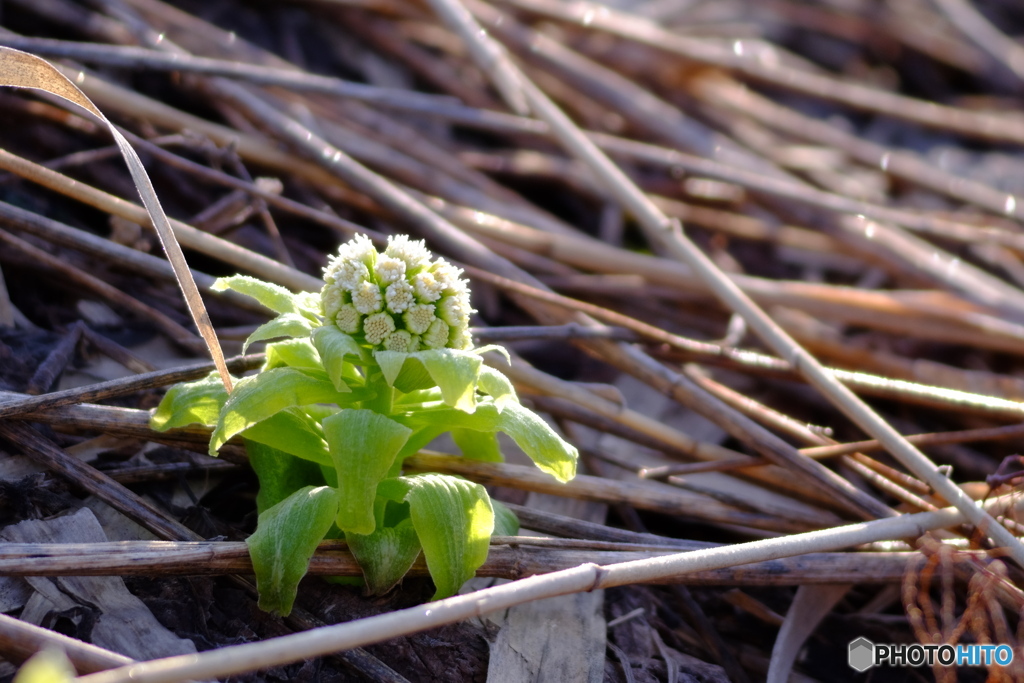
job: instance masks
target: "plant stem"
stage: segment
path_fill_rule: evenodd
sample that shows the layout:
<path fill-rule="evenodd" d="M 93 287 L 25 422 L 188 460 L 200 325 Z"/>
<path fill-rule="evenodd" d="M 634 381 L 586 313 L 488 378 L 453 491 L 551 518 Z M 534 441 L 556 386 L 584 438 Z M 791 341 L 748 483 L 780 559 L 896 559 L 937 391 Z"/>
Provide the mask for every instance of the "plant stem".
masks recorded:
<path fill-rule="evenodd" d="M 384 415 L 391 416 L 393 408 L 393 403 L 395 396 L 395 389 L 388 383 L 380 369 L 375 367 L 366 369 L 366 386 L 376 391 L 376 395 L 372 399 L 367 399 L 364 403 L 364 407 Z"/>

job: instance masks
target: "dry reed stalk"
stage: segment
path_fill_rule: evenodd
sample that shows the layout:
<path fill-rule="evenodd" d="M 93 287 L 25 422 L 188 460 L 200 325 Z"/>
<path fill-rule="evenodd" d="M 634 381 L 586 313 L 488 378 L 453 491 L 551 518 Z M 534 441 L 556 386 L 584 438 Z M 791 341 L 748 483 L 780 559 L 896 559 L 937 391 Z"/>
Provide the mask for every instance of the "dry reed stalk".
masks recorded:
<path fill-rule="evenodd" d="M 845 341 L 824 326 L 807 317 L 787 311 L 776 311 L 776 317 L 780 324 L 809 349 L 821 356 L 862 373 L 867 372 L 926 385 L 940 386 L 970 393 L 1019 401 L 1024 398 L 1024 380 L 1013 376 L 984 370 L 964 369 L 924 358 L 910 359 L 888 351 L 870 348 Z"/>
<path fill-rule="evenodd" d="M 544 68 L 552 71 L 578 88 L 599 99 L 612 110 L 627 118 L 636 126 L 670 142 L 675 148 L 696 150 L 703 156 L 709 156 L 736 166 L 753 168 L 755 172 L 745 174 L 757 186 L 767 182 L 790 187 L 787 194 L 799 198 L 819 197 L 819 191 L 779 172 L 776 167 L 742 150 L 729 140 L 709 130 L 703 130 L 673 106 L 652 96 L 649 92 L 618 74 L 589 61 L 541 33 L 529 30 L 492 9 L 482 5 L 473 9 L 480 19 L 505 42 L 513 45 L 523 59 L 541 62 Z M 1021 295 L 998 280 L 978 270 L 952 271 L 932 268 L 931 275 L 942 280 L 970 280 L 973 286 L 965 284 L 960 290 L 972 297 L 986 294 L 994 300 L 1020 307 Z M 898 213 L 886 208 L 862 207 L 863 211 L 852 212 L 881 220 Z M 1017 205 L 1012 197 L 1004 193 L 997 202 L 1003 212 L 1011 211 Z M 834 195 L 828 199 L 834 206 L 850 201 Z M 919 267 L 928 267 L 928 259 L 920 259 Z M 902 256 L 903 250 L 893 249 L 892 254 Z"/>
<path fill-rule="evenodd" d="M 378 113 L 372 114 L 354 102 L 343 102 L 341 108 L 346 116 L 340 117 L 336 103 L 326 107 L 308 99 L 290 98 L 320 115 L 328 139 L 340 146 L 361 161 L 381 165 L 399 178 L 416 178 L 421 186 L 475 208 L 527 221 L 531 225 L 566 233 L 570 229 L 485 177 L 470 171 L 438 150 L 415 131 Z M 169 24 L 178 30 L 177 36 L 188 45 L 195 40 L 195 46 L 206 51 L 213 45 L 221 45 L 220 52 L 242 61 L 251 61 L 276 69 L 274 82 L 282 83 L 286 73 L 293 72 L 302 81 L 302 72 L 283 60 L 188 14 L 158 4 L 136 3 L 137 7 L 158 20 Z M 356 122 L 370 128 L 357 137 L 345 132 L 341 126 L 351 126 Z M 194 57 L 180 51 L 173 55 L 185 71 Z M 388 147 L 376 146 L 365 136 L 367 132 L 394 146 Z M 211 81 L 205 85 L 216 92 L 218 86 Z M 461 181 L 468 181 L 471 187 L 462 185 Z M 335 119 L 335 123 L 330 123 L 325 119 Z M 239 152 L 246 153 L 240 144 Z M 418 157 L 420 164 L 411 157 Z"/>
<path fill-rule="evenodd" d="M 340 121 L 331 111 L 322 109 L 320 97 L 294 96 L 276 92 L 277 100 L 264 99 L 276 106 L 283 102 L 300 105 L 309 104 L 316 117 L 311 127 L 315 130 L 318 124 L 331 131 L 337 142 L 344 136 L 363 135 L 371 139 L 365 148 L 374 154 L 380 154 L 378 161 L 392 163 L 391 167 L 377 166 L 386 169 L 389 176 L 399 176 L 403 173 L 420 173 L 419 186 L 429 188 L 450 201 L 454 198 L 467 205 L 461 207 L 453 206 L 440 199 L 424 198 L 415 193 L 411 193 L 414 198 L 447 217 L 453 222 L 499 222 L 511 216 L 516 209 L 515 200 L 500 196 L 500 192 L 491 194 L 492 189 L 479 182 L 479 176 L 456 163 L 445 163 L 444 175 L 438 174 L 437 178 L 425 178 L 419 165 L 432 152 L 445 153 L 452 148 L 445 142 L 427 138 L 409 138 L 410 154 L 391 154 L 401 151 L 402 132 L 397 128 L 388 128 L 388 122 L 379 130 L 364 118 L 346 128 L 334 127 Z M 890 325 L 888 329 L 897 330 L 900 325 L 919 328 L 923 335 L 946 340 L 969 340 L 972 334 L 979 339 L 985 336 L 983 330 L 988 329 L 997 330 L 995 346 L 1008 349 L 1012 346 L 1011 339 L 1020 338 L 1019 331 L 1010 325 L 1000 325 L 993 310 L 971 305 L 956 297 L 932 292 L 922 296 L 902 291 L 893 295 L 886 293 L 865 303 L 866 299 L 858 299 L 859 295 L 836 288 L 825 290 L 821 288 L 808 295 L 808 288 L 786 282 L 769 296 L 790 297 L 801 302 L 805 310 L 817 310 L 824 315 L 826 310 L 838 320 L 866 320 L 872 317 L 871 306 L 881 308 L 887 305 L 890 316 L 888 322 L 882 322 L 880 326 Z M 648 357 L 631 349 L 611 343 L 617 331 L 594 327 L 593 332 L 579 333 L 566 329 L 565 338 L 576 340 L 600 357 L 611 361 L 620 367 L 644 378 L 654 387 L 692 405 L 705 400 L 708 393 L 700 391 L 700 387 L 688 384 L 674 370 L 658 366 Z M 518 247 L 510 249 L 494 238 L 480 239 L 488 249 L 479 249 L 469 241 L 463 241 L 455 251 L 461 254 L 471 253 L 470 261 L 490 267 L 498 266 L 498 270 L 523 283 L 532 282 L 521 270 L 509 267 L 508 262 L 494 257 L 494 253 L 500 254 L 518 265 L 536 272 L 546 272 L 560 275 L 567 281 L 576 275 L 573 268 L 587 266 L 567 265 L 547 256 L 537 256 Z M 124 433 L 153 436 L 146 424 L 144 415 L 131 415 L 114 418 L 114 412 L 94 406 L 78 406 L 53 410 L 41 419 L 56 421 L 66 415 L 62 429 L 88 429 L 107 424 L 113 432 L 120 429 Z M 578 403 L 573 405 L 585 405 L 589 408 L 573 408 L 578 416 L 584 416 L 592 420 L 600 420 L 609 429 L 629 430 L 640 426 L 646 430 L 644 438 L 656 443 L 657 435 L 679 444 L 678 435 L 661 432 L 653 425 L 645 424 L 635 415 L 626 414 L 626 419 L 617 420 L 614 413 L 615 402 L 603 397 L 604 404 L 592 401 L 590 396 L 583 397 L 573 396 Z M 704 408 L 706 414 L 713 414 L 720 424 L 728 424 L 734 434 L 742 434 L 749 443 L 759 439 L 765 442 L 765 431 L 760 429 L 756 423 L 742 421 L 744 410 L 736 410 L 740 405 L 734 401 L 726 401 L 730 406 L 719 403 Z M 499 131 L 503 125 L 508 130 L 520 129 L 534 131 L 528 134 L 535 136 L 539 128 L 536 121 L 497 115 L 493 112 L 472 112 L 464 109 L 459 111 L 449 111 L 441 116 L 449 116 L 448 121 L 456 121 L 461 116 L 472 118 L 479 115 L 484 127 L 494 124 L 494 129 Z M 798 450 L 768 439 L 760 448 L 775 448 L 775 462 L 789 462 L 793 466 L 792 458 L 796 455 L 817 454 L 833 454 L 850 451 L 850 445 L 841 444 Z M 923 395 L 923 400 L 937 400 L 938 404 L 948 408 L 955 405 L 953 395 L 943 395 L 929 387 L 919 387 L 896 384 L 889 387 L 895 391 L 888 394 L 906 400 L 908 396 Z M 549 306 L 533 303 L 527 307 L 543 321 L 561 323 L 568 321 L 586 322 L 573 307 L 555 310 Z M 570 107 L 579 109 L 585 116 L 600 115 L 602 108 L 595 105 L 596 100 L 569 88 L 562 87 L 557 94 Z M 444 32 L 423 24 L 385 24 L 372 17 L 368 22 L 383 26 L 404 26 L 408 33 L 425 44 L 431 40 L 446 39 Z M 421 228 L 435 239 L 450 246 L 458 241 L 450 231 L 451 225 L 432 221 L 423 214 Z M 165 442 L 176 443 L 184 447 L 205 450 L 204 433 L 194 432 L 164 435 L 157 437 Z M 716 452 L 726 465 L 745 468 L 768 461 L 762 458 L 741 457 L 722 449 Z M 224 55 L 257 61 L 264 58 L 262 54 L 241 45 L 237 54 L 230 47 L 222 51 Z M 816 476 L 824 486 L 834 485 L 822 472 L 804 467 L 803 473 L 811 476 L 809 480 L 801 480 L 795 488 L 807 489 Z M 332 179 L 330 184 L 319 188 L 335 198 L 348 191 L 347 201 L 354 201 L 351 192 Z M 751 278 L 740 278 L 744 287 L 763 296 L 763 292 L 778 286 L 769 283 L 751 282 Z M 846 510 L 856 509 L 858 503 L 861 507 L 859 514 L 863 515 L 872 508 L 872 503 L 865 499 L 845 500 Z M 668 311 L 668 306 L 638 306 L 629 310 L 637 315 L 645 313 L 660 314 Z M 616 220 L 621 224 L 621 211 L 614 208 L 608 210 L 608 236 L 614 236 Z M 904 306 L 909 311 L 919 305 L 924 312 L 917 318 L 900 320 L 899 306 Z M 492 200 L 488 206 L 494 211 L 489 215 L 472 215 L 473 207 Z M 896 478 L 895 473 L 876 465 L 873 471 L 860 470 L 869 477 L 877 472 L 888 478 Z M 776 207 L 781 205 L 783 211 L 794 209 L 794 203 L 790 200 L 779 202 L 769 198 L 768 205 Z M 225 108 L 215 89 L 203 91 L 217 107 Z M 372 210 L 375 215 L 381 215 L 381 203 L 362 201 L 362 208 Z M 449 65 L 457 63 L 458 58 L 447 55 L 440 58 L 432 57 L 437 63 Z M 1002 431 L 994 430 L 989 438 L 1011 437 L 1015 435 L 1013 429 Z M 607 251 L 603 256 L 610 262 L 617 255 L 627 258 L 627 251 Z M 761 419 L 773 417 L 760 409 L 751 410 L 748 405 L 747 412 Z M 925 437 L 924 441 L 931 438 L 955 440 L 965 435 L 949 434 Z M 1003 415 L 1016 416 L 1020 407 L 1009 403 Z M 755 234 L 763 234 L 763 226 L 743 225 L 737 231 L 754 229 Z M 238 456 L 239 445 L 231 444 L 225 450 L 225 455 Z M 930 217 L 923 215 L 903 216 L 906 221 L 926 221 Z M 235 112 L 231 115 L 238 126 L 251 126 Z M 963 383 L 970 379 L 967 375 L 958 376 L 955 372 L 949 381 Z M 540 217 L 519 217 L 520 222 L 536 225 Z M 705 444 L 690 443 L 691 450 L 709 452 Z M 738 358 L 727 362 L 735 362 L 736 367 L 750 369 L 756 366 L 749 362 L 745 367 Z M 715 346 L 726 356 L 731 350 L 726 342 Z M 726 217 L 706 215 L 704 219 L 710 222 L 717 220 L 733 220 Z M 323 223 L 340 232 L 345 228 L 325 219 Z M 559 87 L 553 80 L 538 81 L 546 88 Z M 814 200 L 822 206 L 833 200 L 828 197 L 818 197 Z M 743 210 L 760 211 L 765 206 L 745 205 Z M 644 295 L 655 296 L 653 287 L 644 286 Z M 179 22 L 177 30 L 187 30 L 192 24 Z M 958 217 L 948 223 L 963 221 L 963 225 L 970 223 L 969 219 Z M 136 5 L 158 7 L 158 3 L 140 2 Z M 723 255 L 726 251 L 713 243 L 713 250 Z M 967 331 L 957 330 L 957 326 L 966 321 Z M 904 485 L 914 484 L 912 480 L 905 478 L 899 482 Z M 667 263 L 666 259 L 651 259 L 651 263 Z M 377 9 L 383 8 L 387 3 L 371 3 Z M 210 50 L 222 50 L 215 40 Z M 339 110 L 359 112 L 359 108 L 349 109 L 339 106 Z M 709 388 L 721 398 L 729 398 L 723 393 Z M 1001 628 L 1000 623 L 993 619 L 992 629 Z M 197 40 L 201 42 L 205 34 L 196 31 Z M 723 321 L 715 320 L 709 329 L 713 329 Z M 861 253 L 868 263 L 873 263 L 874 259 Z M 764 356 L 766 366 L 772 365 L 770 357 Z M 995 376 L 987 378 L 995 385 L 999 378 Z M 1012 265 L 1013 254 L 1004 254 Z M 397 215 L 400 220 L 408 220 L 408 213 L 403 219 L 400 211 Z M 1017 239 L 1012 233 L 1001 231 L 1012 239 Z M 777 196 L 785 196 L 789 190 L 782 190 Z M 518 293 L 517 300 L 523 301 L 523 293 Z M 626 303 L 628 294 L 618 298 Z M 673 340 L 681 347 L 686 344 L 678 344 L 682 337 Z M 633 265 L 640 272 L 641 264 L 637 263 Z M 992 415 L 992 403 L 986 410 Z M 31 418 L 33 414 L 23 414 L 22 417 Z M 867 442 L 873 448 L 878 442 Z M 956 406 L 957 410 L 963 412 L 963 406 Z M 153 472 L 135 474 L 158 475 Z M 120 38 L 129 38 L 126 31 Z M 792 434 L 799 436 L 798 431 L 790 430 Z M 257 134 L 252 136 L 255 140 L 261 137 Z M 759 199 L 764 199 L 766 195 L 760 194 Z M 786 427 L 781 421 L 776 425 Z M 402 16 L 410 16 L 407 10 Z M 724 175 L 734 173 L 727 170 Z M 313 150 L 306 148 L 306 154 Z M 680 286 L 677 280 L 673 286 Z M 864 364 L 857 367 L 864 370 Z M 261 92 L 257 97 L 265 97 Z M 642 155 L 634 155 L 633 160 Z M 827 244 L 822 248 L 832 248 Z M 900 371 L 908 369 L 904 365 Z M 731 501 L 740 505 L 741 501 Z M 160 23 L 151 19 L 155 25 Z M 688 273 L 691 280 L 696 279 Z M 886 303 L 882 297 L 889 298 Z M 441 108 L 448 106 L 440 103 Z M 939 226 L 945 229 L 945 223 Z"/>
<path fill-rule="evenodd" d="M 731 505 L 723 504 L 705 495 L 688 494 L 677 497 L 668 486 L 662 485 L 656 488 L 643 487 L 639 481 L 612 481 L 599 477 L 580 475 L 574 481 L 579 484 L 558 485 L 546 476 L 532 473 L 525 467 L 504 464 L 478 463 L 455 457 L 422 452 L 405 460 L 408 468 L 415 471 L 440 471 L 463 476 L 486 485 L 506 486 L 549 494 L 603 502 L 624 503 L 636 508 L 686 517 L 696 517 L 712 523 L 734 524 L 755 529 L 776 529 L 790 527 L 804 527 L 808 523 L 766 515 L 745 512 Z"/>
<path fill-rule="evenodd" d="M 873 292 L 811 283 L 769 280 L 742 275 L 732 277 L 740 287 L 763 306 L 781 305 L 799 309 L 816 316 L 914 337 L 1016 353 L 1020 352 L 1024 331 L 1021 326 L 1001 319 L 954 296 L 938 292 Z M 605 273 L 638 274 L 650 282 L 674 287 L 686 292 L 706 292 L 708 288 L 683 265 L 662 259 L 619 249 L 585 238 L 570 238 L 540 232 L 504 221 L 489 220 L 483 216 L 461 213 L 453 208 L 445 214 L 463 228 L 478 236 L 486 236 L 583 269 Z"/>
<path fill-rule="evenodd" d="M 1024 437 L 1024 425 L 1017 424 L 1000 427 L 910 435 L 905 437 L 917 445 L 927 446 L 932 445 L 941 445 L 976 441 L 1010 439 Z M 867 440 L 857 442 L 803 449 L 804 453 L 811 457 L 830 457 L 856 451 L 871 451 L 880 449 L 880 444 L 875 440 Z"/>
<path fill-rule="evenodd" d="M 969 3 L 962 0 L 936 0 L 936 4 L 954 27 L 960 31 L 978 47 L 1011 71 L 1019 80 L 1024 80 L 1024 49 L 1018 43 L 994 26 L 985 16 Z"/>
<path fill-rule="evenodd" d="M 27 425 L 0 423 L 0 435 L 15 449 L 34 459 L 47 469 L 67 480 L 73 485 L 82 487 L 124 515 L 160 537 L 193 540 L 202 540 L 199 536 L 183 525 L 169 518 L 151 504 L 101 472 L 70 455 Z"/>
<path fill-rule="evenodd" d="M 0 547 L 0 576 L 190 576 L 252 573 L 247 546 L 241 542 L 122 541 L 103 543 L 7 543 Z M 784 586 L 846 582 L 872 585 L 901 583 L 909 567 L 921 557 L 915 552 L 850 552 L 842 553 L 818 553 L 690 574 L 679 581 L 688 585 Z M 528 537 L 494 537 L 487 561 L 478 571 L 478 576 L 511 579 L 563 570 L 589 562 L 613 563 L 663 556 L 674 552 L 671 548 L 582 541 Z M 361 570 L 343 542 L 324 542 L 310 561 L 309 574 L 317 576 L 360 576 Z M 966 570 L 989 557 L 983 551 L 963 552 L 957 562 Z M 428 576 L 427 566 L 421 557 L 410 570 L 411 576 Z"/>
<path fill-rule="evenodd" d="M 906 333 L 918 334 L 953 342 L 986 345 L 1008 333 L 1016 337 L 1024 336 L 1011 331 L 1012 326 L 985 320 L 983 316 L 973 315 L 973 323 L 983 325 L 986 334 L 965 335 L 960 329 L 918 323 L 910 326 L 907 316 L 919 316 L 921 302 L 915 302 L 917 307 L 905 307 L 899 315 L 887 314 L 876 307 L 869 316 L 861 314 L 855 309 L 843 315 L 842 306 L 831 300 L 827 306 L 815 306 L 809 310 L 826 315 L 839 315 L 842 320 L 872 325 L 882 324 L 883 328 Z M 143 107 L 133 115 L 157 116 L 159 122 L 175 127 L 200 125 L 199 130 L 217 140 L 228 140 L 227 131 L 216 129 L 216 124 L 208 124 L 158 103 L 150 101 L 137 102 L 138 96 L 132 97 L 129 90 L 120 102 Z M 324 176 L 304 162 L 285 161 L 280 153 L 257 140 L 247 138 L 238 143 L 239 151 L 258 163 L 265 163 L 296 172 L 323 185 L 325 180 Z M 773 303 L 787 303 L 800 306 L 802 295 L 808 293 L 806 285 L 774 299 Z M 107 84 L 85 77 L 84 85 L 94 84 L 97 90 L 93 95 L 101 100 L 104 93 L 115 100 L 114 92 L 121 93 Z M 763 298 L 767 293 L 779 289 L 777 284 L 759 283 L 753 290 L 754 295 Z M 633 255 L 619 251 L 606 260 L 606 264 L 615 264 L 613 272 L 618 272 L 623 258 L 628 259 Z M 634 270 L 649 275 L 657 274 L 660 268 L 651 269 L 651 263 Z M 249 269 L 275 281 L 282 282 L 282 278 L 275 278 L 270 271 L 252 269 L 251 264 Z M 1019 344 L 1007 340 L 1007 344 L 997 344 L 997 348 L 1007 350 L 1019 348 Z M 580 254 L 579 245 L 574 245 L 559 256 L 567 259 L 571 253 Z M 948 317 L 949 307 L 934 306 L 933 313 Z M 286 275 L 283 283 L 295 287 L 296 282 Z M 861 294 L 857 299 L 855 306 L 865 302 Z M 684 278 L 691 287 L 694 283 L 692 278 Z M 969 321 L 960 316 L 959 325 Z M 669 279 L 678 280 L 678 271 Z M 884 303 L 893 304 L 887 296 Z M 117 102 L 112 100 L 109 105 L 116 106 Z M 326 186 L 337 186 L 333 181 Z"/>
<path fill-rule="evenodd" d="M 855 206 L 851 205 L 847 210 L 856 213 L 863 213 L 867 215 L 892 216 L 898 222 L 902 221 L 905 222 L 909 221 L 909 223 L 915 226 L 919 229 L 931 229 L 927 226 L 931 223 L 919 225 L 920 221 L 920 217 L 916 218 L 911 217 L 908 219 L 904 211 L 902 218 L 897 217 L 897 213 L 892 210 L 884 209 L 878 209 L 884 213 L 878 215 L 877 212 L 859 205 Z M 962 225 L 957 227 L 956 225 L 947 225 L 943 224 L 943 226 L 934 228 L 945 234 L 958 234 L 967 230 L 965 239 L 971 239 L 972 228 Z M 207 28 L 206 33 L 209 33 L 209 26 L 197 22 L 189 17 L 189 28 L 195 28 L 198 26 L 202 26 Z M 182 57 L 181 69 L 187 69 L 187 56 Z M 989 239 L 994 239 L 998 240 L 999 238 L 997 233 L 988 233 Z M 279 66 L 284 65 L 288 64 L 279 59 L 273 62 Z M 837 197 L 833 200 L 840 202 L 850 202 L 842 198 Z M 805 188 L 802 193 L 806 196 L 811 191 L 810 188 Z M 464 112 L 463 116 L 467 116 L 473 119 L 473 115 Z M 630 142 L 625 140 L 621 142 L 627 146 L 630 146 Z M 1018 239 L 1014 236 L 1009 236 L 1008 233 L 1008 239 L 1013 240 Z M 265 56 L 265 53 L 260 52 L 260 57 Z M 482 113 L 486 118 L 486 115 L 490 115 L 490 113 Z M 677 165 L 682 160 L 676 160 Z M 756 185 L 759 180 L 756 179 L 754 181 Z M 507 123 L 508 119 L 501 119 Z M 531 129 L 532 132 L 537 132 L 537 130 Z M 636 143 L 632 143 L 636 149 Z M 489 118 L 495 119 L 494 115 Z M 238 41 L 231 44 L 238 44 Z M 534 123 L 541 123 L 539 122 L 531 122 Z M 795 191 L 802 191 L 798 189 Z M 885 213 L 887 211 L 890 213 Z"/>
<path fill-rule="evenodd" d="M 825 121 L 808 117 L 757 94 L 727 77 L 708 77 L 694 81 L 694 93 L 717 106 L 755 118 L 766 125 L 799 139 L 824 145 L 837 149 L 870 168 L 877 168 L 894 177 L 979 207 L 998 215 L 1005 214 L 1009 195 L 983 183 L 948 172 L 928 162 L 913 152 L 892 149 L 852 135 Z M 969 230 L 944 231 L 935 235 L 949 239 L 969 240 Z M 980 229 L 973 239 L 984 237 L 986 233 Z M 1007 239 L 1013 234 L 1006 231 Z"/>

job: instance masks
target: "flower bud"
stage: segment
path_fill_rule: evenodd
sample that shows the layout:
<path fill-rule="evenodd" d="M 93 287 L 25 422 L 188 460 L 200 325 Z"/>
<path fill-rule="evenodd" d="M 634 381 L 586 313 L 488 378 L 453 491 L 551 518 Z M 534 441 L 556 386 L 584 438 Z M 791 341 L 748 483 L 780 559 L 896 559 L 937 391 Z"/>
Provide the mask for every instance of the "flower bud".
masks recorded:
<path fill-rule="evenodd" d="M 321 293 L 321 306 L 328 325 L 332 323 L 361 343 L 383 349 L 410 353 L 423 348 L 470 348 L 469 318 L 474 312 L 471 306 L 467 282 L 461 278 L 462 270 L 442 259 L 434 260 L 423 242 L 402 235 L 389 237 L 386 249 L 380 254 L 365 235 L 358 235 L 341 246 L 324 271 L 325 286 Z"/>
<path fill-rule="evenodd" d="M 380 288 L 376 283 L 368 281 L 363 281 L 356 287 L 351 290 L 353 304 L 359 313 L 366 314 L 374 313 L 381 310 L 383 303 Z"/>
<path fill-rule="evenodd" d="M 443 321 L 439 319 L 435 319 L 431 324 L 423 338 L 423 343 L 430 348 L 444 348 L 448 346 L 450 331 L 449 326 Z"/>
<path fill-rule="evenodd" d="M 397 330 L 387 337 L 384 343 L 384 348 L 389 351 L 405 352 L 406 353 L 413 352 L 419 349 L 419 338 L 411 334 L 405 330 Z"/>
<path fill-rule="evenodd" d="M 334 320 L 344 303 L 343 290 L 327 285 L 326 284 L 322 291 L 321 299 L 323 315 L 329 320 Z"/>
<path fill-rule="evenodd" d="M 363 333 L 367 342 L 373 345 L 380 345 L 396 328 L 393 318 L 386 313 L 381 312 L 367 317 L 363 323 Z"/>

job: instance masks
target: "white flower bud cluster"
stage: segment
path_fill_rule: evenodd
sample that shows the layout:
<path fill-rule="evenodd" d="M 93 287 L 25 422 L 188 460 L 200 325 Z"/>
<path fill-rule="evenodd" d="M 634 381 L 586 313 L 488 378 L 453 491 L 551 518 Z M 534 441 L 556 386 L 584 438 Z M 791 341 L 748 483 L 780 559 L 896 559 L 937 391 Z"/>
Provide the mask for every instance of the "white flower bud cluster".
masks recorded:
<path fill-rule="evenodd" d="M 374 347 L 403 352 L 440 348 L 466 349 L 472 345 L 469 329 L 469 317 L 473 312 L 467 282 L 461 278 L 462 271 L 440 258 L 434 260 L 422 241 L 414 241 L 403 235 L 389 237 L 384 253 L 378 253 L 366 235 L 358 235 L 341 246 L 324 271 L 325 285 L 321 293 L 322 312 L 328 323 L 337 325 L 340 330 Z"/>

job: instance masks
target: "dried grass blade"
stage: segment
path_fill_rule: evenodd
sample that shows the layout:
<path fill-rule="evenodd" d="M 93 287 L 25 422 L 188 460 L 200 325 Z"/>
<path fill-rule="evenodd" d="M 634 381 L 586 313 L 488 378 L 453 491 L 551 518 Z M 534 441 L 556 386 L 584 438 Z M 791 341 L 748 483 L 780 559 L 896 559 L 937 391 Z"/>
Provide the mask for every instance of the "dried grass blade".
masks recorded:
<path fill-rule="evenodd" d="M 47 61 L 33 55 L 6 47 L 0 47 L 0 85 L 44 91 L 77 105 L 93 114 L 107 126 L 126 162 L 134 182 L 173 269 L 191 315 L 208 348 L 226 389 L 230 392 L 232 384 L 219 343 L 202 299 L 153 186 L 136 152 L 117 129 L 79 88 Z"/>

